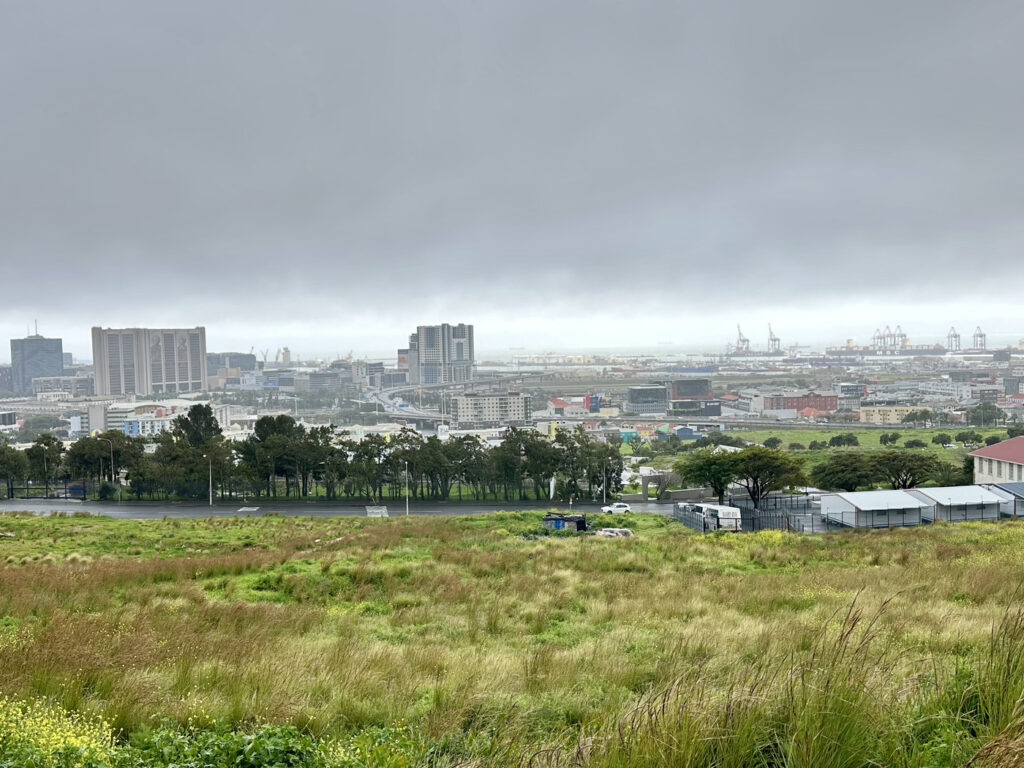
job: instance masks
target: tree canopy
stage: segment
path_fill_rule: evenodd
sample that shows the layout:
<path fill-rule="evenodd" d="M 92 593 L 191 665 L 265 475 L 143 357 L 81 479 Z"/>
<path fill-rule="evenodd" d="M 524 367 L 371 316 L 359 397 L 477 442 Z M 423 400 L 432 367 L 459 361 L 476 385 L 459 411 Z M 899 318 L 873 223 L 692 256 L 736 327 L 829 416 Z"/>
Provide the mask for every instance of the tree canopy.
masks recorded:
<path fill-rule="evenodd" d="M 1005 420 L 1005 413 L 996 405 L 992 403 L 982 403 L 972 408 L 968 409 L 967 414 L 968 420 L 970 424 L 980 426 L 995 426 Z"/>
<path fill-rule="evenodd" d="M 738 470 L 735 453 L 723 452 L 716 452 L 711 448 L 704 448 L 686 455 L 676 462 L 674 470 L 685 482 L 697 486 L 711 488 L 717 497 L 719 504 L 724 503 L 724 496 L 728 488 L 737 478 Z"/>
<path fill-rule="evenodd" d="M 802 462 L 798 459 L 786 453 L 757 446 L 752 446 L 733 454 L 736 465 L 737 481 L 745 488 L 753 503 L 758 509 L 763 499 L 771 492 L 806 482 Z"/>
<path fill-rule="evenodd" d="M 880 479 L 885 481 L 894 489 L 904 489 L 918 486 L 935 474 L 939 467 L 939 460 L 930 454 L 897 450 L 878 452 L 871 458 Z"/>
<path fill-rule="evenodd" d="M 814 467 L 811 473 L 811 478 L 815 485 L 823 489 L 832 490 L 854 491 L 861 487 L 872 487 L 878 478 L 877 470 L 868 454 L 853 452 L 840 452 L 832 454 L 823 462 Z"/>
<path fill-rule="evenodd" d="M 213 413 L 211 406 L 207 404 L 199 404 L 191 407 L 187 413 L 176 417 L 173 422 L 172 433 L 174 437 L 185 440 L 193 447 L 200 448 L 223 433 L 221 428 Z"/>

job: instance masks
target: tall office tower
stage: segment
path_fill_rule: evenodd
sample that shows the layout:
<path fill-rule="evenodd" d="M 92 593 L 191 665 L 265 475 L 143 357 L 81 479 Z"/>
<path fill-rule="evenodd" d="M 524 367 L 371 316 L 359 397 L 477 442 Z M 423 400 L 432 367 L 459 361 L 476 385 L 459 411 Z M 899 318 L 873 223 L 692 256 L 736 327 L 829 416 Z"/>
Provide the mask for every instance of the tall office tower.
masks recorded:
<path fill-rule="evenodd" d="M 13 391 L 18 394 L 32 394 L 32 378 L 62 376 L 64 367 L 63 360 L 62 340 L 58 338 L 45 338 L 37 334 L 21 339 L 10 340 L 11 350 Z"/>
<path fill-rule="evenodd" d="M 400 356 L 404 355 L 409 368 L 411 383 L 430 384 L 458 383 L 472 380 L 475 363 L 474 334 L 474 325 L 460 324 L 456 325 L 443 324 L 439 325 L 418 326 L 416 332 L 409 336 L 409 349 L 400 351 Z"/>
<path fill-rule="evenodd" d="M 96 395 L 169 394 L 204 391 L 208 388 L 205 327 L 186 329 L 106 329 L 95 327 L 91 331 Z"/>

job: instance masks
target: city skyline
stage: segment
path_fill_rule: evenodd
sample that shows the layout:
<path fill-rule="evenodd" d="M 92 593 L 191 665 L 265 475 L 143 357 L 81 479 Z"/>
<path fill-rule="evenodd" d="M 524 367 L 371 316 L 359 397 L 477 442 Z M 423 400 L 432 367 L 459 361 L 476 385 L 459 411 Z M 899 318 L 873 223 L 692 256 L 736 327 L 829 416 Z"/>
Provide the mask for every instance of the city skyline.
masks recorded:
<path fill-rule="evenodd" d="M 515 338 L 503 336 L 500 329 L 485 326 L 485 334 L 478 334 L 483 343 L 477 345 L 476 360 L 506 359 L 521 353 L 639 354 L 654 355 L 721 355 L 736 342 L 736 324 L 724 319 L 720 335 L 692 343 L 680 342 L 652 337 L 633 344 L 572 344 L 555 340 L 533 344 L 517 343 Z M 323 343 L 319 348 L 298 348 L 292 339 L 297 337 L 279 336 L 271 341 L 238 335 L 228 336 L 220 332 L 218 323 L 198 323 L 207 328 L 213 343 L 206 346 L 210 352 L 245 352 L 252 348 L 258 359 L 266 349 L 270 360 L 284 347 L 290 348 L 293 361 L 328 360 L 343 358 L 350 353 L 358 359 L 395 361 L 397 347 L 405 346 L 409 332 L 399 331 L 394 338 L 382 335 L 369 335 L 338 339 L 336 344 Z M 772 324 L 782 341 L 783 351 L 795 344 L 821 352 L 827 346 L 840 346 L 851 340 L 856 345 L 870 345 L 873 332 L 886 326 L 902 325 L 913 344 L 945 344 L 950 323 L 924 326 L 879 314 L 877 323 L 862 322 L 855 328 L 839 329 L 833 336 L 819 333 L 802 338 L 792 335 L 791 329 Z M 987 335 L 989 350 L 1019 345 L 1024 339 L 1024 327 L 1019 331 L 1008 331 L 968 317 L 953 317 L 955 327 L 963 337 L 963 349 L 969 348 L 972 331 L 979 325 Z M 73 354 L 76 362 L 91 362 L 91 326 L 86 326 L 84 333 L 79 328 L 67 333 L 51 333 L 48 328 L 38 328 L 42 337 L 62 339 L 65 351 Z M 753 320 L 741 326 L 754 351 L 765 351 L 768 347 L 768 327 Z M 7 344 L 0 347 L 0 364 L 10 364 Z M 122 327 L 136 329 L 145 326 L 129 323 Z M 34 333 L 26 337 L 11 334 L 10 339 L 31 337 Z M 511 343 L 504 344 L 502 338 L 510 338 Z"/>
<path fill-rule="evenodd" d="M 1024 9 L 1006 1 L 968 8 L 922 1 L 837 7 L 805 0 L 773 4 L 647 3 L 642 9 L 587 3 L 386 7 L 311 3 L 301 15 L 265 2 L 210 7 L 186 2 L 155 9 L 124 2 L 12 6 L 0 26 L 5 112 L 0 144 L 0 223 L 7 290 L 0 313 L 0 330 L 12 338 L 35 317 L 82 356 L 89 326 L 209 327 L 217 348 L 289 346 L 307 356 L 388 350 L 414 325 L 456 315 L 474 319 L 485 351 L 517 346 L 566 349 L 640 346 L 723 347 L 739 322 L 755 341 L 769 321 L 782 338 L 809 344 L 867 338 L 879 324 L 900 322 L 914 336 L 941 339 L 949 325 L 983 325 L 992 339 L 1024 337 L 1024 326 L 1003 276 L 1024 245 L 1019 216 L 1024 161 L 1016 130 L 1024 108 L 1013 98 Z"/>

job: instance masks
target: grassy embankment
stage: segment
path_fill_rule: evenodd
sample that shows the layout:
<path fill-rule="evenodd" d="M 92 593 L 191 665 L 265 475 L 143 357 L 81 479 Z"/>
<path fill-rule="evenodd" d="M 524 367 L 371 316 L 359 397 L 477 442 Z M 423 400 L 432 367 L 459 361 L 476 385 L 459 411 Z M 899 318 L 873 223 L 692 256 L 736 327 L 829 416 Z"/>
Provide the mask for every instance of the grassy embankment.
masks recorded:
<path fill-rule="evenodd" d="M 736 536 L 699 536 L 661 517 L 616 516 L 638 531 L 634 540 L 540 535 L 539 513 L 503 513 L 472 518 L 352 519 L 247 519 L 124 521 L 87 517 L 0 516 L 0 577 L 0 698 L 0 755 L 29 755 L 16 764 L 63 765 L 53 754 L 78 749 L 69 765 L 218 765 L 250 750 L 242 765 L 516 765 L 539 752 L 547 761 L 602 766 L 950 766 L 963 764 L 984 745 L 1003 750 L 978 765 L 1010 765 L 1005 754 L 1021 749 L 1018 701 L 1024 688 L 1024 628 L 1013 610 L 1024 575 L 1024 524 L 1012 522 L 807 536 L 774 532 Z M 26 712 L 14 702 L 44 702 Z"/>

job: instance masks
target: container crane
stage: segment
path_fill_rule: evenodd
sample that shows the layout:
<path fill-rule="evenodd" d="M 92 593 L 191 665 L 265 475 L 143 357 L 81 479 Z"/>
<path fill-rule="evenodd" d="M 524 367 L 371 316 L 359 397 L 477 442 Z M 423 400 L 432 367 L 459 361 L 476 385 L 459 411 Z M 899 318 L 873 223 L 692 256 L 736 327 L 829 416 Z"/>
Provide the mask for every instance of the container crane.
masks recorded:
<path fill-rule="evenodd" d="M 983 350 L 987 349 L 987 336 L 978 325 L 972 337 L 972 345 L 975 350 Z"/>
<path fill-rule="evenodd" d="M 738 323 L 737 328 L 738 333 L 737 338 L 736 347 L 735 351 L 739 353 L 748 353 L 750 350 L 750 342 L 748 338 L 744 336 Z"/>

